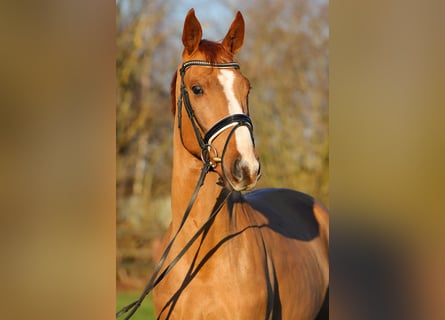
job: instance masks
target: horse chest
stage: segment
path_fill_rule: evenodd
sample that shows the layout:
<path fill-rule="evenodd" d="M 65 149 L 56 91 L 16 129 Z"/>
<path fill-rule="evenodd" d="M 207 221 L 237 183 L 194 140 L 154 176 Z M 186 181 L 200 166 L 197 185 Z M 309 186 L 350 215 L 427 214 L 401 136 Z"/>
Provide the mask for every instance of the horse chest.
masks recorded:
<path fill-rule="evenodd" d="M 241 235 L 237 240 L 235 236 L 225 243 L 223 239 L 210 245 L 205 242 L 195 260 L 190 256 L 184 261 L 183 265 L 176 269 L 166 283 L 160 288 L 165 294 L 162 302 L 158 301 L 157 305 L 165 305 L 174 296 L 175 302 L 170 319 L 255 319 L 264 318 L 270 296 L 270 286 L 267 282 L 265 258 L 261 251 L 251 245 L 247 245 Z M 195 271 L 190 272 L 192 263 Z M 165 290 L 174 287 L 179 290 Z"/>

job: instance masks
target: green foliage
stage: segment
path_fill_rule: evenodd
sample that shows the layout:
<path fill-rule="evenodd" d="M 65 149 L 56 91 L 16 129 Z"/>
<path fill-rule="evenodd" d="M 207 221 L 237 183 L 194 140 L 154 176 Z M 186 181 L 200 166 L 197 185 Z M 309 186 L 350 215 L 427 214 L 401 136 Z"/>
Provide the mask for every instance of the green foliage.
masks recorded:
<path fill-rule="evenodd" d="M 153 320 L 157 318 L 155 318 L 153 302 L 150 295 L 145 298 L 145 299 L 141 306 L 137 311 L 131 318 L 133 320 Z M 116 303 L 116 311 L 118 311 L 123 307 L 131 303 L 139 298 L 140 293 L 121 292 L 117 294 Z M 125 316 L 121 316 L 122 320 Z"/>

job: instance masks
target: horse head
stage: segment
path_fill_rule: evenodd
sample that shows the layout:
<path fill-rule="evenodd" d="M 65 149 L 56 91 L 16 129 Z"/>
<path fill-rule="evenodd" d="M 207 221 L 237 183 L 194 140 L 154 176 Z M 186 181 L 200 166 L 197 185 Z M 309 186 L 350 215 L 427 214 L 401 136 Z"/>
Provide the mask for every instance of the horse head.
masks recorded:
<path fill-rule="evenodd" d="M 246 190 L 254 187 L 260 175 L 260 166 L 255 149 L 252 131 L 252 123 L 249 117 L 248 102 L 248 97 L 250 86 L 248 79 L 240 72 L 238 63 L 234 62 L 235 56 L 242 46 L 244 38 L 244 20 L 242 14 L 238 12 L 226 35 L 221 43 L 202 39 L 202 28 L 192 8 L 186 16 L 182 37 L 184 48 L 182 56 L 183 61 L 175 74 L 172 84 L 173 111 L 177 120 L 177 126 L 183 147 L 195 157 L 211 164 L 213 170 L 219 173 L 228 189 L 239 191 Z"/>

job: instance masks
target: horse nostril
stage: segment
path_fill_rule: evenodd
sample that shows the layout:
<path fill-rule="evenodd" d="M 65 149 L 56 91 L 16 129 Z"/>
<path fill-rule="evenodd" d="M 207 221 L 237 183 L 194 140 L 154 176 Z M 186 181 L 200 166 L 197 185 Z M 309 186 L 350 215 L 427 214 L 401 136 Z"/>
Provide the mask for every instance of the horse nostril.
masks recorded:
<path fill-rule="evenodd" d="M 241 160 L 239 159 L 235 159 L 232 166 L 232 174 L 233 176 L 236 180 L 241 181 L 243 180 L 243 170 L 241 166 Z"/>

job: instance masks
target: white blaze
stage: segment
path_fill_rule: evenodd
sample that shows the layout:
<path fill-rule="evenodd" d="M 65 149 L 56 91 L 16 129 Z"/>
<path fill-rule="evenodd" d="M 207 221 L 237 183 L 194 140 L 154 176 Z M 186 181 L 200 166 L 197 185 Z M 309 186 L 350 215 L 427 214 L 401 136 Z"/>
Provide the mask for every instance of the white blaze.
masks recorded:
<path fill-rule="evenodd" d="M 241 156 L 241 164 L 250 168 L 251 173 L 257 172 L 259 167 L 259 163 L 256 158 L 253 152 L 254 148 L 251 136 L 249 129 L 245 126 L 241 126 L 236 129 L 235 134 L 236 147 Z M 219 70 L 218 79 L 222 86 L 228 102 L 229 115 L 242 114 L 243 112 L 240 102 L 236 99 L 234 91 L 234 83 L 235 75 L 232 70 L 227 70 L 223 69 Z"/>

